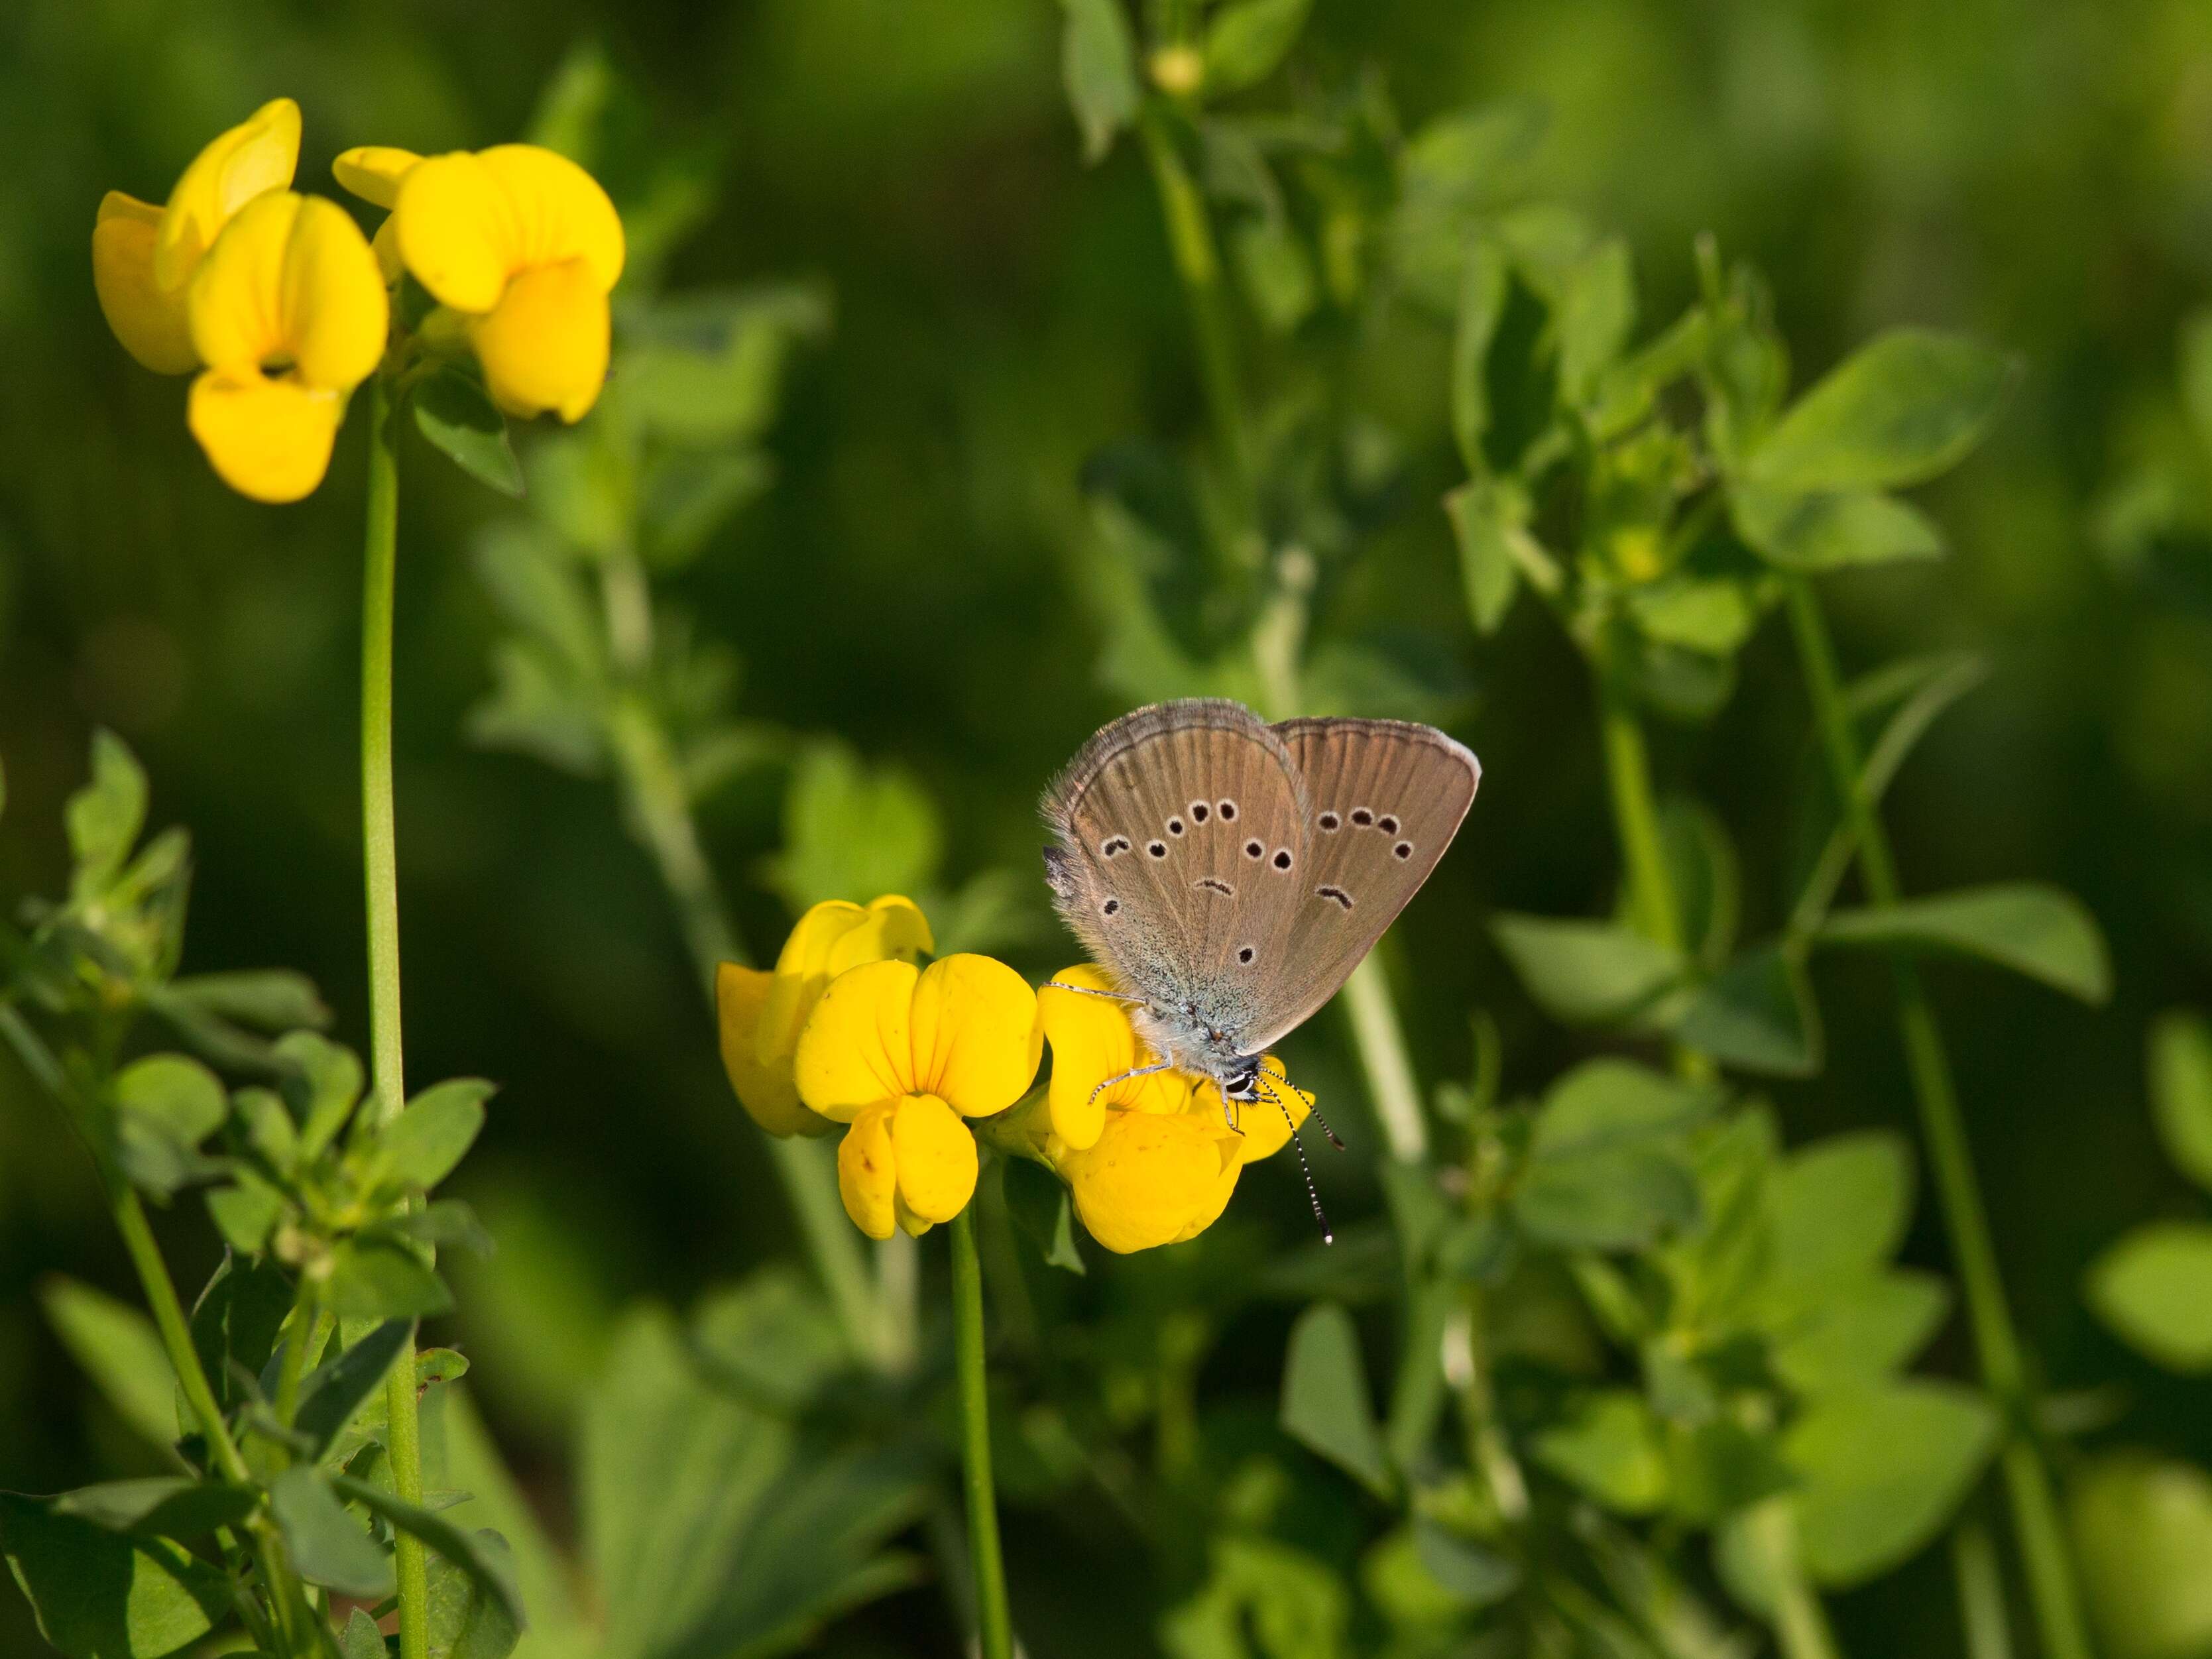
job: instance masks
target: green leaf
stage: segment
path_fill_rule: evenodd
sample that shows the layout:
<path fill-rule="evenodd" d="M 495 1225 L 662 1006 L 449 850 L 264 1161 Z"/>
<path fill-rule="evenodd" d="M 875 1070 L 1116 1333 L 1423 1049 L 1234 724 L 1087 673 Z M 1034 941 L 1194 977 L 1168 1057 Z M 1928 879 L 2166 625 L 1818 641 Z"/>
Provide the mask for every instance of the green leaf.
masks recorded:
<path fill-rule="evenodd" d="M 1471 619 L 1479 633 L 1495 633 L 1510 608 L 1533 544 L 1526 528 L 1530 506 L 1526 492 L 1515 480 L 1480 477 L 1446 494 L 1443 502 L 1454 526 L 1464 592 Z"/>
<path fill-rule="evenodd" d="M 510 1601 L 489 1587 L 488 1580 L 441 1556 L 434 1554 L 428 1564 L 429 1650 L 434 1659 L 506 1659 L 520 1641 L 520 1631 Z M 496 1569 L 511 1582 L 513 1576 L 512 1557 L 505 1540 L 495 1531 L 478 1530 L 472 1535 L 485 1562 L 504 1564 Z"/>
<path fill-rule="evenodd" d="M 320 1471 L 301 1464 L 279 1474 L 270 1486 L 270 1509 L 294 1565 L 305 1579 L 344 1595 L 373 1601 L 391 1595 L 394 1587 L 392 1560 L 344 1508 Z"/>
<path fill-rule="evenodd" d="M 411 398 L 416 423 L 424 438 L 475 479 L 507 495 L 518 498 L 524 494 L 524 476 L 508 439 L 505 418 L 476 377 L 451 362 L 439 368 L 416 386 Z"/>
<path fill-rule="evenodd" d="M 717 1289 L 702 1299 L 692 1320 L 692 1342 L 696 1363 L 714 1381 L 727 1385 L 748 1401 L 793 1419 L 801 1416 L 855 1359 L 841 1328 L 818 1291 L 796 1270 L 766 1267 L 737 1285 Z"/>
<path fill-rule="evenodd" d="M 787 363 L 799 343 L 827 332 L 832 313 L 828 295 L 809 285 L 785 286 L 732 291 L 704 290 L 660 302 L 650 314 L 646 339 L 630 353 L 628 397 L 658 437 L 696 449 L 728 453 L 756 442 L 768 428 L 778 408 Z M 726 473 L 714 490 L 747 485 Z M 767 458 L 750 456 L 756 477 Z M 647 507 L 652 507 L 653 481 L 647 480 Z"/>
<path fill-rule="evenodd" d="M 2129 1232 L 2097 1259 L 2087 1273 L 2086 1290 L 2091 1306 L 2118 1334 L 2159 1364 L 2189 1375 L 2212 1371 L 2212 1224 L 2176 1221 L 2148 1223 Z"/>
<path fill-rule="evenodd" d="M 501 1605 L 515 1630 L 526 1629 L 527 1618 L 514 1588 L 512 1555 L 495 1534 L 470 1533 L 436 1514 L 408 1503 L 384 1490 L 349 1476 L 335 1476 L 329 1482 L 337 1494 L 369 1510 L 395 1528 L 418 1538 L 430 1549 L 466 1574 L 481 1590 Z"/>
<path fill-rule="evenodd" d="M 1488 471 L 1483 445 L 1491 421 L 1487 380 L 1490 351 L 1505 309 L 1510 287 L 1510 269 L 1504 251 L 1493 238 L 1478 237 L 1468 248 L 1461 285 L 1454 334 L 1450 386 L 1452 428 L 1464 465 L 1471 477 L 1480 478 Z M 1486 633 L 1495 623 L 1477 623 Z"/>
<path fill-rule="evenodd" d="M 1817 1583 L 1844 1589 L 1884 1573 L 1916 1553 L 1941 1532 L 1980 1474 L 1997 1440 L 1997 1415 L 1978 1394 L 1951 1383 L 1911 1380 L 1819 1400 L 1792 1425 L 1784 1438 L 1784 1456 L 1802 1481 L 1794 1498 L 1805 1565 Z"/>
<path fill-rule="evenodd" d="M 1517 1564 L 1424 1519 L 1417 1519 L 1411 1528 L 1418 1559 L 1437 1585 L 1461 1608 L 1471 1610 L 1496 1604 L 1518 1587 L 1522 1575 Z"/>
<path fill-rule="evenodd" d="M 173 1476 L 145 1478 L 105 1482 L 60 1494 L 50 1502 L 52 1513 L 85 1519 L 110 1530 L 179 1540 L 191 1539 L 242 1521 L 258 1504 L 259 1494 L 253 1486 Z"/>
<path fill-rule="evenodd" d="M 212 1166 L 198 1154 L 198 1144 L 222 1123 L 228 1115 L 228 1098 L 220 1081 L 202 1064 L 182 1054 L 162 1054 L 136 1060 L 117 1075 L 112 1086 L 118 1153 L 123 1167 L 134 1183 L 165 1198 L 187 1182 L 212 1173 Z"/>
<path fill-rule="evenodd" d="M 1117 133 L 1134 119 L 1140 99 L 1132 38 L 1119 0 L 1061 0 L 1065 20 L 1062 46 L 1062 66 L 1065 88 L 1082 134 L 1085 161 L 1094 164 L 1105 155 Z"/>
<path fill-rule="evenodd" d="M 254 1176 L 240 1170 L 234 1173 L 232 1184 L 208 1190 L 204 1198 L 211 1220 L 231 1250 L 241 1255 L 258 1255 L 265 1248 L 270 1234 L 283 1213 L 284 1200 L 282 1192 Z"/>
<path fill-rule="evenodd" d="M 2106 1001 L 2111 992 L 2110 959 L 2096 922 L 2081 902 L 2062 890 L 2038 883 L 1996 884 L 1832 915 L 1816 936 L 1821 943 L 1883 947 L 1932 948 L 1973 957 L 2002 966 L 2094 1005 Z"/>
<path fill-rule="evenodd" d="M 1287 220 L 1261 216 L 1241 220 L 1231 232 L 1231 249 L 1244 290 L 1260 319 L 1274 333 L 1289 335 L 1311 313 L 1318 300 L 1318 284 L 1305 246 Z"/>
<path fill-rule="evenodd" d="M 1633 1062 L 1607 1058 L 1585 1062 L 1551 1086 L 1539 1111 L 1530 1145 L 1531 1158 L 1547 1158 L 1613 1148 L 1626 1143 L 1678 1136 L 1708 1118 L 1722 1103 L 1717 1085 L 1684 1082 Z"/>
<path fill-rule="evenodd" d="M 2112 1659 L 2176 1659 L 2212 1652 L 2212 1478 L 2195 1465 L 2140 1452 L 2124 1452 L 2099 1458 L 2068 1482 L 2070 1523 L 2076 1559 L 2105 1654 Z"/>
<path fill-rule="evenodd" d="M 1486 202 L 1510 191 L 1540 149 L 1548 118 L 1544 104 L 1534 98 L 1500 100 L 1444 113 L 1427 122 L 1410 137 L 1398 156 L 1401 193 L 1417 202 L 1468 205 Z"/>
<path fill-rule="evenodd" d="M 1285 1361 L 1279 1416 L 1284 1431 L 1322 1457 L 1341 1468 L 1378 1496 L 1386 1496 L 1393 1486 L 1359 1351 L 1357 1332 L 1350 1314 L 1340 1305 L 1325 1302 L 1307 1309 L 1292 1327 Z"/>
<path fill-rule="evenodd" d="M 1551 918 L 1506 912 L 1492 917 L 1492 936 L 1533 1000 L 1551 1016 L 1570 1024 L 1602 1024 L 1621 1019 L 1644 1008 L 1680 980 L 1686 966 L 1678 956 L 1632 931 L 1609 923 Z"/>
<path fill-rule="evenodd" d="M 351 1610 L 339 1640 L 341 1659 L 388 1659 L 389 1651 L 384 1636 L 376 1623 L 363 1608 L 357 1607 Z"/>
<path fill-rule="evenodd" d="M 1646 1247 L 1669 1231 L 1686 1230 L 1697 1222 L 1700 1200 L 1694 1176 L 1682 1154 L 1670 1148 L 1632 1144 L 1534 1161 L 1511 1196 L 1514 1218 L 1524 1231 L 1541 1242 L 1559 1249 L 1607 1250 Z"/>
<path fill-rule="evenodd" d="M 1745 470 L 1750 482 L 1789 491 L 1884 489 L 1921 482 L 1950 468 L 1978 442 L 1993 418 L 2012 372 L 2007 358 L 1970 339 L 1924 331 L 1899 330 L 1881 337 L 1844 362 L 1796 402 L 1746 459 Z"/>
<path fill-rule="evenodd" d="M 495 1086 L 479 1079 L 456 1079 L 439 1083 L 416 1095 L 380 1134 L 376 1145 L 376 1182 L 416 1192 L 427 1191 L 442 1182 L 459 1163 L 482 1129 L 485 1115 L 484 1104 Z"/>
<path fill-rule="evenodd" d="M 0 1546 L 47 1642 L 72 1659 L 163 1659 L 206 1633 L 231 1612 L 231 1585 L 226 1576 L 166 1539 L 119 1534 L 77 1516 L 56 1513 L 48 1500 L 0 1492 Z"/>
<path fill-rule="evenodd" d="M 1828 1138 L 1796 1153 L 1784 1165 L 1772 1186 L 1772 1275 L 1783 1285 L 1809 1297 L 1825 1294 L 1830 1287 L 1886 1267 L 1902 1241 L 1912 1212 L 1913 1161 L 1908 1144 L 1894 1131 L 1874 1130 Z"/>
<path fill-rule="evenodd" d="M 1559 394 L 1563 402 L 1578 407 L 1590 401 L 1604 371 L 1616 361 L 1626 346 L 1636 318 L 1636 296 L 1632 255 L 1626 240 L 1615 238 L 1601 243 L 1572 271 L 1555 321 L 1559 357 Z"/>
<path fill-rule="evenodd" d="M 1732 579 L 1707 580 L 1679 575 L 1637 586 L 1628 594 L 1628 608 L 1639 630 L 1650 640 L 1710 655 L 1732 654 L 1746 641 L 1757 624 L 1759 615 L 1755 596 L 1746 583 Z"/>
<path fill-rule="evenodd" d="M 158 1447 L 169 1448 L 179 1437 L 176 1378 L 153 1320 L 136 1308 L 79 1281 L 58 1276 L 42 1280 L 39 1294 L 46 1319 L 62 1344 L 130 1428 Z"/>
<path fill-rule="evenodd" d="M 451 1310 L 453 1297 L 439 1276 L 411 1251 L 398 1244 L 358 1238 L 342 1243 L 335 1253 L 326 1296 L 328 1307 L 343 1318 L 380 1321 L 428 1317 Z"/>
<path fill-rule="evenodd" d="M 456 1246 L 483 1258 L 492 1255 L 495 1243 L 467 1203 L 454 1200 L 437 1200 L 379 1223 L 367 1232 L 380 1240 L 404 1240 L 441 1246 Z"/>
<path fill-rule="evenodd" d="M 1616 1512 L 1634 1515 L 1652 1514 L 1666 1503 L 1669 1485 L 1668 1465 L 1659 1425 L 1642 1396 L 1626 1389 L 1605 1389 L 1581 1396 L 1565 1421 L 1540 1431 L 1533 1443 L 1537 1462 Z"/>
<path fill-rule="evenodd" d="M 1312 0 L 1229 0 L 1210 19 L 1204 37 L 1205 86 L 1210 93 L 1233 93 L 1256 84 L 1273 72 L 1287 55 L 1304 27 Z"/>
<path fill-rule="evenodd" d="M 311 1032 L 295 1031 L 279 1039 L 272 1050 L 285 1070 L 281 1090 L 287 1104 L 298 1121 L 297 1157 L 309 1160 L 320 1155 L 358 1104 L 364 1079 L 360 1060 L 350 1051 Z"/>
<path fill-rule="evenodd" d="M 496 1530 L 509 1544 L 518 1593 L 543 1641 L 550 1647 L 573 1638 L 583 1651 L 584 1625 L 575 1606 L 570 1565 L 557 1550 L 487 1430 L 465 1388 L 454 1387 L 443 1391 L 441 1414 L 446 1439 L 447 1480 L 472 1495 L 446 1515 L 463 1528 Z"/>
<path fill-rule="evenodd" d="M 227 1411 L 249 1397 L 247 1380 L 259 1376 L 274 1351 L 277 1334 L 294 1303 L 294 1288 L 283 1271 L 268 1261 L 249 1261 L 228 1253 L 194 1304 L 191 1322 L 194 1348 L 220 1403 Z"/>
<path fill-rule="evenodd" d="M 2160 1016 L 2152 1025 L 2148 1041 L 2148 1072 L 2154 1117 L 2162 1144 L 2177 1170 L 2201 1188 L 2212 1191 L 2212 1027 L 2197 1016 L 2177 1012 Z"/>
<path fill-rule="evenodd" d="M 1796 493 L 1749 485 L 1735 489 L 1730 497 L 1732 523 L 1747 544 L 1777 565 L 1799 572 L 1939 557 L 1945 551 L 1942 536 L 1933 523 L 1913 507 L 1890 496 L 1870 491 Z"/>
<path fill-rule="evenodd" d="M 1773 1342 L 1770 1358 L 1777 1375 L 1802 1394 L 1812 1395 L 1873 1384 L 1906 1366 L 1933 1337 L 1950 1311 L 1950 1292 L 1945 1282 L 1929 1273 L 1905 1270 L 1880 1274 L 1830 1291 L 1790 1327 L 1789 1334 Z"/>
<path fill-rule="evenodd" d="M 940 860 L 943 842 L 940 821 L 928 799 L 906 775 L 895 769 L 868 768 L 843 744 L 821 740 L 808 744 L 797 767 L 785 805 L 785 851 L 769 862 L 773 883 L 795 913 L 826 898 L 866 900 L 881 894 L 915 891 L 929 884 Z"/>
<path fill-rule="evenodd" d="M 1046 1264 L 1082 1276 L 1087 1270 L 1077 1245 L 1068 1190 L 1047 1170 L 1026 1158 L 1011 1158 L 1002 1161 L 1007 1206 L 1019 1231 L 1033 1244 Z"/>
<path fill-rule="evenodd" d="M 501 523 L 488 529 L 477 540 L 473 563 L 477 575 L 501 614 L 528 639 L 544 647 L 558 667 L 558 677 L 562 686 L 591 687 L 605 676 L 602 628 L 592 603 L 568 559 L 535 526 Z"/>
<path fill-rule="evenodd" d="M 396 1358 L 413 1338 L 414 1324 L 407 1319 L 389 1319 L 306 1377 L 292 1425 L 313 1442 L 312 1455 L 319 1459 L 364 1402 L 380 1386 Z"/>
<path fill-rule="evenodd" d="M 1157 1626 L 1158 1649 L 1172 1659 L 1341 1659 L 1351 1611 L 1348 1589 L 1331 1568 L 1302 1551 L 1265 1537 L 1217 1534 L 1209 1550 L 1211 1573 L 1196 1594 L 1164 1613 Z"/>
<path fill-rule="evenodd" d="M 148 801 L 147 776 L 125 743 L 103 727 L 94 732 L 91 747 L 91 777 L 86 785 L 69 798 L 64 816 L 74 865 L 70 889 L 72 899 L 82 900 L 99 895 L 119 875 L 144 824 Z"/>
<path fill-rule="evenodd" d="M 1720 1417 L 1691 1424 L 1667 1423 L 1665 1437 L 1669 1471 L 1669 1507 L 1674 1515 L 1694 1526 L 1710 1527 L 1731 1512 L 1742 1510 L 1793 1486 L 1793 1476 L 1777 1452 L 1771 1431 L 1755 1432 L 1729 1418 Z"/>
<path fill-rule="evenodd" d="M 647 550 L 655 568 L 666 571 L 687 564 L 702 550 L 711 536 L 743 507 L 763 495 L 775 479 L 774 464 L 758 451 L 744 450 L 734 453 L 666 452 L 656 455 L 649 465 L 641 501 L 641 515 L 649 536 Z"/>
<path fill-rule="evenodd" d="M 167 988 L 167 994 L 216 1018 L 240 1022 L 264 1031 L 280 1032 L 297 1028 L 322 1028 L 329 1024 L 332 1014 L 307 976 L 284 969 L 200 974 L 176 979 Z"/>
<path fill-rule="evenodd" d="M 1677 1039 L 1726 1066 L 1765 1075 L 1805 1078 L 1820 1071 L 1824 1043 L 1819 1011 L 1801 961 L 1775 945 L 1767 945 L 1746 951 L 1700 988 L 1674 1030 Z"/>

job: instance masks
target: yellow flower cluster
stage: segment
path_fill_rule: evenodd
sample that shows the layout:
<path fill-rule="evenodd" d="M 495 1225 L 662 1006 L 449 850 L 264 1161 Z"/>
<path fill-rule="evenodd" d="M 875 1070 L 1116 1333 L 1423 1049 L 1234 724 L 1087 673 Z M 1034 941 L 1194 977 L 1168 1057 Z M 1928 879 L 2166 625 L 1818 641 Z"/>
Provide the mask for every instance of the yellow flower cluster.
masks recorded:
<path fill-rule="evenodd" d="M 1073 968 L 1036 993 L 1012 969 L 983 956 L 952 955 L 918 967 L 934 945 L 926 918 L 908 899 L 886 896 L 865 907 L 837 901 L 817 905 L 800 919 L 769 971 L 722 964 L 717 981 L 720 1049 L 733 1088 L 750 1116 L 774 1135 L 826 1134 L 844 1125 L 838 1160 L 841 1194 L 854 1224 L 878 1239 L 900 1228 L 915 1235 L 959 1213 L 974 1192 L 980 1161 L 970 1121 L 1003 1114 L 1030 1093 L 1047 1040 L 1054 1057 L 1048 1091 L 1023 1108 L 1018 1143 L 1061 1176 L 1086 1230 L 1105 1248 L 1121 1254 L 1192 1238 L 1221 1215 L 1244 1165 L 1279 1151 L 1312 1103 L 1269 1058 L 1267 1073 L 1287 1109 L 1263 1104 L 1234 1124 L 1213 1085 L 1170 1072 L 1098 1085 L 1152 1060 L 1119 1003 L 1065 988 L 1106 986 L 1095 968 Z"/>
<path fill-rule="evenodd" d="M 95 291 L 111 327 L 131 356 L 156 374 L 198 373 L 188 399 L 187 423 L 220 477 L 245 495 L 270 503 L 299 501 L 322 480 L 349 395 L 386 360 L 392 337 L 391 286 L 409 272 L 441 306 L 423 322 L 420 338 L 433 349 L 448 340 L 473 350 L 494 401 L 525 418 L 550 410 L 573 422 L 592 406 L 605 375 L 610 328 L 608 297 L 624 263 L 622 225 L 605 191 L 579 167 L 548 151 L 523 145 L 424 160 L 392 149 L 349 150 L 337 164 L 342 183 L 392 212 L 373 249 L 350 216 L 332 201 L 293 191 L 301 131 L 297 103 L 278 98 L 208 145 L 185 170 L 162 207 L 111 191 L 98 207 L 92 246 Z"/>

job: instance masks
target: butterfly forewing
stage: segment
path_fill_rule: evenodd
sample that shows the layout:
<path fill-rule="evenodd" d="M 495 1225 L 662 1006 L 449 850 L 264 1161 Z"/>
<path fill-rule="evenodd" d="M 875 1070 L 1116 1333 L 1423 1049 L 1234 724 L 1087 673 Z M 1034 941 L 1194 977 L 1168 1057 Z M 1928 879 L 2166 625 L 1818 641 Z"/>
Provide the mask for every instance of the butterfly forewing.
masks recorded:
<path fill-rule="evenodd" d="M 1303 779 L 1308 813 L 1304 840 L 1308 853 L 1282 960 L 1272 968 L 1275 987 L 1264 1025 L 1252 1034 L 1251 1048 L 1264 1048 L 1306 1019 L 1336 992 L 1431 873 L 1453 839 L 1474 799 L 1481 771 L 1474 754 L 1432 727 L 1406 722 L 1349 719 L 1289 720 L 1273 727 Z"/>
<path fill-rule="evenodd" d="M 1080 751 L 1046 794 L 1042 814 L 1061 844 L 1047 856 L 1059 910 L 1093 956 L 1130 989 L 1166 1009 L 1196 1004 L 1202 1019 L 1234 1029 L 1262 1016 L 1286 945 L 1307 859 L 1307 807 L 1294 762 L 1276 733 L 1241 705 L 1221 700 L 1188 700 L 1142 708 L 1104 728 Z"/>

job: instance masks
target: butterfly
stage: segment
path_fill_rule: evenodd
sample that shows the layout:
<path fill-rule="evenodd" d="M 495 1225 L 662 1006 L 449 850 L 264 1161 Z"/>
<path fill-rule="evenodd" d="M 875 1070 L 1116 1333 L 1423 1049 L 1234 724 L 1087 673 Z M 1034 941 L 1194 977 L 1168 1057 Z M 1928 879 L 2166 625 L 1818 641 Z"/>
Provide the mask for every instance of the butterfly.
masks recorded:
<path fill-rule="evenodd" d="M 1270 725 L 1233 700 L 1191 698 L 1142 708 L 1099 730 L 1049 786 L 1040 809 L 1054 842 L 1043 851 L 1046 878 L 1061 917 L 1117 987 L 1136 1030 L 1160 1060 L 1143 1071 L 1175 1069 L 1212 1080 L 1225 1102 L 1273 1097 L 1260 1057 L 1332 998 L 1437 865 L 1470 808 L 1481 775 L 1478 760 L 1467 748 L 1426 725 L 1370 719 L 1301 719 Z"/>

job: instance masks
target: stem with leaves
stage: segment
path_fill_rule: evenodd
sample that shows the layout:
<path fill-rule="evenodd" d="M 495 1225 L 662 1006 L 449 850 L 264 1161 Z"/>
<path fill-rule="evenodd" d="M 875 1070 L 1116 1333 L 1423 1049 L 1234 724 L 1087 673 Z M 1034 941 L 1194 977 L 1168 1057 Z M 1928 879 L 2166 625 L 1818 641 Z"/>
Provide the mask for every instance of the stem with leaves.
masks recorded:
<path fill-rule="evenodd" d="M 396 402 L 381 374 L 371 385 L 362 621 L 361 742 L 371 1036 L 371 1109 L 378 1124 L 390 1124 L 404 1108 L 404 1090 L 392 749 L 393 621 L 396 586 L 398 429 Z M 386 1442 L 395 1493 L 404 1502 L 419 1507 L 422 1500 L 422 1449 L 413 1344 L 404 1343 L 385 1386 L 390 1435 Z M 424 1545 L 412 1532 L 398 1531 L 394 1551 L 401 1659 L 429 1659 L 428 1570 Z"/>
<path fill-rule="evenodd" d="M 2001 1464 L 2045 1654 L 2051 1659 L 2088 1659 L 2091 1649 L 2049 1470 L 2034 1433 L 2034 1395 L 2009 1307 L 1939 1024 L 1914 960 L 1900 951 L 1892 963 L 1900 1034 L 1942 1213 L 1956 1260 L 1983 1376 L 2007 1419 Z M 1869 906 L 1879 911 L 1897 906 L 1902 892 L 1890 842 L 1864 780 L 1858 744 L 1824 613 L 1809 578 L 1795 574 L 1784 578 L 1790 622 L 1834 787 L 1856 840 L 1857 860 Z"/>

